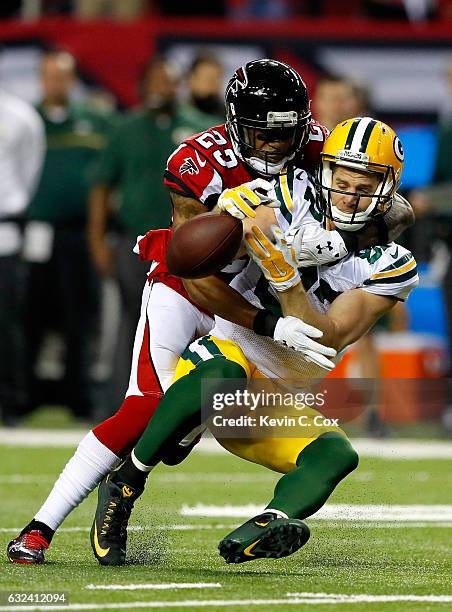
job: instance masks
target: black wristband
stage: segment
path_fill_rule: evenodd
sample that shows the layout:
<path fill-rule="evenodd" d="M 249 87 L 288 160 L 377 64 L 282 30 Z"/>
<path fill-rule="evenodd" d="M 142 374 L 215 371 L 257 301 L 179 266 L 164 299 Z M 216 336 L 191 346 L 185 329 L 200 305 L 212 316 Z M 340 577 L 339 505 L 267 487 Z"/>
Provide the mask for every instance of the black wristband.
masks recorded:
<path fill-rule="evenodd" d="M 264 335 L 273 338 L 274 331 L 277 323 L 280 317 L 274 314 L 269 311 L 264 309 L 260 309 L 257 313 L 253 322 L 253 331 L 259 335 Z"/>

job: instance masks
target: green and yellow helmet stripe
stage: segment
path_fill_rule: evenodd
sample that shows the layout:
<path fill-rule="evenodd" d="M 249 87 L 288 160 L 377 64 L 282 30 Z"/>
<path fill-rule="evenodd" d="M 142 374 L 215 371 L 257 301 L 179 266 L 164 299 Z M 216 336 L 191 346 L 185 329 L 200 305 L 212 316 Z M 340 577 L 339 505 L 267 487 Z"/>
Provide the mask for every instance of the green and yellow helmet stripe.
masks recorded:
<path fill-rule="evenodd" d="M 377 124 L 377 121 L 368 117 L 363 118 L 357 118 L 352 122 L 345 144 L 345 149 L 357 152 L 365 153 L 369 143 L 372 132 Z"/>

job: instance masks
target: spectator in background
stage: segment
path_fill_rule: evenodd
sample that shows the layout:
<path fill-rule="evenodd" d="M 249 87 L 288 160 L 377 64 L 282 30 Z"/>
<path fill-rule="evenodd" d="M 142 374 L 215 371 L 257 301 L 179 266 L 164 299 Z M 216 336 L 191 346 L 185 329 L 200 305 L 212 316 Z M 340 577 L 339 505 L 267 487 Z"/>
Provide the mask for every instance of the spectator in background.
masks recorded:
<path fill-rule="evenodd" d="M 26 324 L 28 351 L 29 409 L 46 402 L 54 403 L 51 397 L 43 395 L 43 388 L 36 376 L 35 369 L 46 331 L 56 327 L 63 339 L 65 351 L 65 372 L 59 402 L 67 405 L 76 417 L 85 418 L 90 415 L 89 378 L 89 340 L 95 314 L 96 295 L 94 278 L 86 241 L 87 208 L 90 167 L 106 143 L 106 136 L 111 126 L 111 118 L 85 106 L 71 103 L 70 94 L 75 81 L 75 61 L 67 52 L 52 51 L 44 54 L 41 64 L 42 101 L 37 108 L 44 122 L 47 140 L 47 152 L 41 179 L 28 211 L 25 235 L 24 256 L 29 263 L 29 276 L 27 284 Z"/>
<path fill-rule="evenodd" d="M 150 229 L 169 227 L 171 220 L 171 208 L 167 191 L 163 185 L 163 175 L 168 157 L 173 151 L 175 144 L 179 144 L 181 135 L 193 134 L 212 124 L 212 115 L 202 111 L 194 105 L 196 99 L 201 100 L 205 92 L 211 97 L 213 89 L 206 87 L 205 79 L 211 81 L 213 72 L 206 59 L 196 65 L 189 78 L 191 88 L 195 83 L 195 91 L 191 97 L 192 107 L 182 107 L 179 112 L 176 98 L 178 82 L 171 66 L 159 57 L 145 66 L 140 84 L 140 89 L 143 105 L 138 111 L 132 111 L 115 130 L 98 164 L 90 197 L 89 241 L 92 258 L 99 273 L 105 277 L 114 277 L 118 283 L 121 305 L 121 318 L 113 366 L 111 408 L 121 405 L 128 382 L 130 363 L 136 325 L 139 315 L 143 283 L 149 266 L 141 263 L 132 251 L 138 235 L 144 234 Z M 218 80 L 216 67 L 214 83 Z M 204 86 L 200 87 L 199 80 L 204 81 Z"/>
<path fill-rule="evenodd" d="M 118 20 L 122 20 L 127 21 L 136 19 L 142 16 L 146 11 L 148 3 L 146 0 L 75 0 L 74 5 L 74 15 L 78 18 L 83 20 L 98 19 L 104 17 L 112 17 Z"/>
<path fill-rule="evenodd" d="M 166 191 L 163 186 L 162 175 L 169 153 L 173 147 L 172 133 L 176 126 L 176 97 L 177 83 L 170 68 L 163 60 L 157 59 L 146 65 L 139 84 L 143 105 L 141 109 L 131 112 L 114 130 L 96 168 L 91 189 L 88 234 L 91 256 L 98 273 L 107 278 L 114 276 L 118 284 L 121 306 L 121 319 L 114 357 L 112 381 L 112 401 L 116 406 L 117 398 L 123 397 L 123 390 L 127 383 L 134 330 L 139 313 L 141 293 L 147 267 L 132 252 L 137 236 L 152 228 L 169 227 L 171 212 Z"/>
<path fill-rule="evenodd" d="M 189 75 L 191 105 L 178 106 L 176 97 L 178 84 L 170 65 L 158 57 L 146 65 L 140 84 L 142 108 L 129 114 L 114 132 L 98 164 L 90 199 L 89 243 L 93 260 L 98 272 L 106 277 L 114 276 L 118 284 L 121 303 L 121 320 L 113 366 L 111 406 L 112 410 L 121 404 L 128 384 L 131 356 L 136 325 L 139 317 L 142 289 L 148 267 L 132 251 L 138 235 L 145 234 L 149 229 L 169 227 L 171 219 L 171 209 L 167 191 L 163 184 L 163 175 L 168 157 L 183 137 L 207 129 L 217 118 L 220 123 L 222 118 L 209 112 L 218 108 L 213 85 L 221 87 L 220 68 L 212 58 L 195 61 Z M 114 243 L 109 235 L 109 228 L 114 230 Z M 114 206 L 115 194 L 118 206 Z"/>
<path fill-rule="evenodd" d="M 0 415 L 4 425 L 13 425 L 24 411 L 27 399 L 24 392 L 26 387 L 25 370 L 27 360 L 23 324 L 24 297 L 23 292 L 26 270 L 21 254 L 23 243 L 22 229 L 26 211 L 40 176 L 45 150 L 44 128 L 38 113 L 29 104 L 0 90 L 0 121 L 1 129 L 0 150 L 0 347 Z"/>
<path fill-rule="evenodd" d="M 185 104 L 180 105 L 178 109 L 178 122 L 181 128 L 174 132 L 174 140 L 177 145 L 194 133 L 200 132 L 216 124 L 224 123 L 223 78 L 223 66 L 215 56 L 202 53 L 194 58 L 187 74 L 188 98 Z"/>
<path fill-rule="evenodd" d="M 360 116 L 364 109 L 358 105 L 363 101 L 358 94 L 357 96 L 358 88 L 353 82 L 345 78 L 331 75 L 322 77 L 317 83 L 314 93 L 313 100 L 313 114 L 317 121 L 326 127 L 331 130 L 339 123 L 344 120 L 356 116 Z"/>

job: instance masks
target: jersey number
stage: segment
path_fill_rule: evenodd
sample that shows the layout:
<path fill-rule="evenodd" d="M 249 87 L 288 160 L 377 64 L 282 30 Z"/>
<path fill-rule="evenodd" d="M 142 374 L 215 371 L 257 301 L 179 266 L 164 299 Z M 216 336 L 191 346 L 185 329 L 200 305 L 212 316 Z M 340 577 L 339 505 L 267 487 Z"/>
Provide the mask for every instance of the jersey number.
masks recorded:
<path fill-rule="evenodd" d="M 227 144 L 227 140 L 216 130 L 212 130 L 209 132 L 204 133 L 195 140 L 201 145 L 201 146 L 207 150 L 214 146 L 221 147 Z M 222 166 L 228 168 L 233 168 L 238 165 L 238 161 L 232 149 L 228 148 L 222 150 L 218 148 L 212 154 L 214 159 Z"/>

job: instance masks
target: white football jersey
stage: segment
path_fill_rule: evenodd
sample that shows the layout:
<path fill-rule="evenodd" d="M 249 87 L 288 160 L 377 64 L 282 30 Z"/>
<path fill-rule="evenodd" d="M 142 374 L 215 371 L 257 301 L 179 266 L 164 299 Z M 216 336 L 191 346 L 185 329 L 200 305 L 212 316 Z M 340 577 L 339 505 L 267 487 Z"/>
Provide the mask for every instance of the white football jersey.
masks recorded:
<path fill-rule="evenodd" d="M 404 301 L 419 282 L 415 260 L 408 250 L 394 243 L 390 243 L 349 254 L 335 263 L 299 269 L 304 287 L 313 306 L 322 313 L 326 313 L 331 303 L 343 292 L 357 288 L 376 295 L 389 296 Z M 215 316 L 215 327 L 210 334 L 220 338 L 232 340 L 240 346 L 248 360 L 256 365 L 259 370 L 267 376 L 300 383 L 323 377 L 326 373 L 324 369 L 305 360 L 302 354 L 275 342 L 271 338 L 259 335 L 250 330 Z M 282 206 L 276 210 L 277 221 L 289 243 L 299 228 L 306 224 L 321 224 L 324 217 L 316 202 L 314 185 L 304 170 L 296 170 L 280 177 L 276 190 Z M 258 266 L 252 260 L 245 269 L 232 280 L 231 286 L 256 307 L 266 308 L 277 314 L 282 314 L 276 294 L 270 287 Z M 319 248 L 328 248 L 327 240 L 325 245 L 321 244 Z"/>

